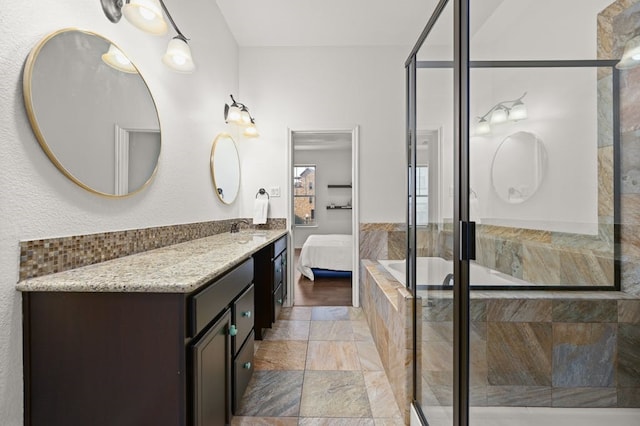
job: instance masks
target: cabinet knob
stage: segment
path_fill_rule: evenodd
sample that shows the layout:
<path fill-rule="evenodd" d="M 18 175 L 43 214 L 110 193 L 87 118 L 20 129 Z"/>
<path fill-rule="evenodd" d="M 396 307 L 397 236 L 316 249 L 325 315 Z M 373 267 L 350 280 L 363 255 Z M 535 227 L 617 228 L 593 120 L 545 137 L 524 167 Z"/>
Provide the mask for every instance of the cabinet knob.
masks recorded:
<path fill-rule="evenodd" d="M 245 364 L 244 362 L 243 368 L 248 369 L 250 369 L 252 365 L 251 362 L 246 362 Z"/>
<path fill-rule="evenodd" d="M 284 303 L 283 302 L 282 298 L 278 299 L 277 298 L 277 303 L 280 304 Z"/>
<path fill-rule="evenodd" d="M 238 331 L 235 325 L 231 325 L 229 329 L 229 335 L 232 336 L 236 336 L 238 332 Z"/>
<path fill-rule="evenodd" d="M 251 311 L 246 311 L 241 313 L 242 317 L 250 318 L 252 315 Z"/>

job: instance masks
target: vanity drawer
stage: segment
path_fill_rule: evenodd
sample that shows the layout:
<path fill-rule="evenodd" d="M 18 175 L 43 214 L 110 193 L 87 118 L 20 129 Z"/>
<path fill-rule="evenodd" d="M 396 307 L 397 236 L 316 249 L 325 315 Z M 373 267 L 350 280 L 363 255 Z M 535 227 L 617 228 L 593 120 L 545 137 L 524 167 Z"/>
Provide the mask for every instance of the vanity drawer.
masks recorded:
<path fill-rule="evenodd" d="M 253 259 L 251 258 L 238 266 L 222 277 L 217 279 L 207 287 L 193 296 L 190 303 L 190 319 L 188 329 L 189 338 L 195 336 L 201 331 L 228 306 L 229 306 L 240 290 L 252 283 L 253 279 Z"/>
<path fill-rule="evenodd" d="M 244 341 L 253 329 L 254 321 L 254 285 L 252 285 L 233 303 L 233 313 L 234 317 L 233 322 L 237 330 L 237 334 L 234 338 L 234 354 L 238 352 Z"/>
<path fill-rule="evenodd" d="M 287 247 L 287 236 L 285 235 L 274 243 L 274 247 L 273 256 L 274 258 L 278 256 Z"/>
<path fill-rule="evenodd" d="M 252 331 L 246 341 L 239 353 L 235 359 L 233 369 L 233 389 L 232 408 L 234 413 L 236 413 L 245 391 L 254 371 L 253 361 L 254 349 L 254 333 Z"/>

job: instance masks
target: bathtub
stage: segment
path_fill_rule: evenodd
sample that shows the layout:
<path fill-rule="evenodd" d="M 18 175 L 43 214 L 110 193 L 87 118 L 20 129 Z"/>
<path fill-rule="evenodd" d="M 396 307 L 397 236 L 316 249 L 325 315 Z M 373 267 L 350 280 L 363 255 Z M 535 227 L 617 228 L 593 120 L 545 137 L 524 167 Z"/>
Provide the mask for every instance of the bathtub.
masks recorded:
<path fill-rule="evenodd" d="M 417 286 L 442 286 L 448 275 L 453 273 L 453 266 L 452 262 L 438 257 L 417 257 Z M 471 262 L 470 267 L 470 281 L 471 285 L 482 286 L 528 286 L 532 285 L 531 283 Z M 405 275 L 406 269 L 406 265 L 405 260 L 379 260 L 378 262 L 383 265 L 386 270 L 390 272 L 392 276 L 400 282 L 406 285 Z"/>

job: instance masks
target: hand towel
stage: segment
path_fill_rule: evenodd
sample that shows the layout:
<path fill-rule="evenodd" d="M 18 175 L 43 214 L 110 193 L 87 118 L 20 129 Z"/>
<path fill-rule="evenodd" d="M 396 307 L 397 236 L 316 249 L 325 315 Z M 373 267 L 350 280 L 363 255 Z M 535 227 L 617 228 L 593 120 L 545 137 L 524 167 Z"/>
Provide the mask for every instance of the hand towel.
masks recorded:
<path fill-rule="evenodd" d="M 267 222 L 268 206 L 269 198 L 256 198 L 255 200 L 254 209 L 253 224 L 266 224 Z"/>

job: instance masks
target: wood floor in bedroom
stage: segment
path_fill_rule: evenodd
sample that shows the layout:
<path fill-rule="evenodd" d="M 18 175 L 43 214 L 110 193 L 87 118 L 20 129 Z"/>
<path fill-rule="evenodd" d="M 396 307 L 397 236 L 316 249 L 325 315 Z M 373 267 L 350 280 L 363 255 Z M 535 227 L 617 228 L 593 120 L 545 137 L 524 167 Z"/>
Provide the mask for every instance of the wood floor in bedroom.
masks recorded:
<path fill-rule="evenodd" d="M 304 276 L 294 267 L 295 273 L 294 277 L 295 283 L 295 293 L 294 306 L 352 306 L 352 291 L 350 278 L 316 278 L 313 282 Z M 300 249 L 295 249 L 295 261 L 294 265 L 297 265 Z"/>

